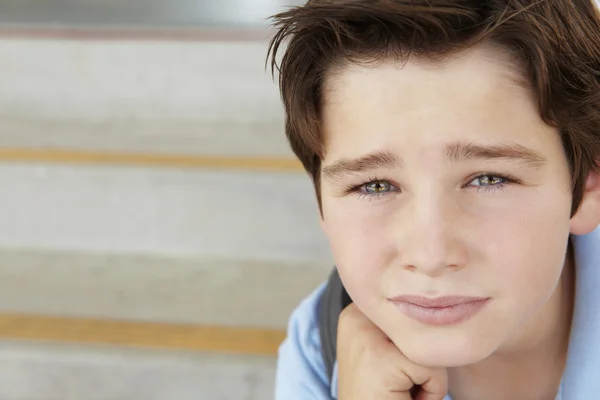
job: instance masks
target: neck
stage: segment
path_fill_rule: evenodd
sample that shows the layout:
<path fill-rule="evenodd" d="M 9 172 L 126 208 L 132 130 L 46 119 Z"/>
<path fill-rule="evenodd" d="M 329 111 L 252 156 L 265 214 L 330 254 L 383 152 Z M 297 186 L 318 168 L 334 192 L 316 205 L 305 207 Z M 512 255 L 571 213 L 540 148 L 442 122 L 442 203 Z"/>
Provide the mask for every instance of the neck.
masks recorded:
<path fill-rule="evenodd" d="M 513 343 L 479 363 L 449 370 L 450 391 L 454 400 L 509 398 L 530 399 L 554 399 L 558 390 L 566 363 L 574 302 L 575 280 L 575 272 L 572 247 L 570 243 L 565 265 L 558 285 L 548 302 L 538 315 L 524 330 L 522 335 Z"/>

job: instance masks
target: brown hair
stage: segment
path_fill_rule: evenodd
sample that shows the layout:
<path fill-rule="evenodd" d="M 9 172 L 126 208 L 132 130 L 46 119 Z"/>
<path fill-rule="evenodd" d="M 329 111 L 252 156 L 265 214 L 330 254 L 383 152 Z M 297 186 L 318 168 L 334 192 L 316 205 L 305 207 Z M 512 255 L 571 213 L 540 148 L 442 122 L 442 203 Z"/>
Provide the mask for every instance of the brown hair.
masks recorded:
<path fill-rule="evenodd" d="M 572 175 L 573 213 L 579 208 L 585 189 L 585 181 L 589 173 L 600 169 L 600 20 L 593 0 L 310 0 L 307 4 L 273 16 L 276 32 L 270 43 L 268 58 L 272 73 L 279 72 L 279 84 L 286 115 L 285 131 L 294 152 L 312 178 L 320 205 L 320 172 L 324 151 L 319 119 L 324 79 L 331 70 L 348 62 L 371 62 L 394 56 L 405 61 L 411 56 L 436 60 L 483 42 L 498 45 L 510 52 L 518 62 L 538 105 L 540 115 L 545 122 L 559 130 Z M 279 64 L 277 61 L 278 52 L 286 41 L 288 45 Z"/>

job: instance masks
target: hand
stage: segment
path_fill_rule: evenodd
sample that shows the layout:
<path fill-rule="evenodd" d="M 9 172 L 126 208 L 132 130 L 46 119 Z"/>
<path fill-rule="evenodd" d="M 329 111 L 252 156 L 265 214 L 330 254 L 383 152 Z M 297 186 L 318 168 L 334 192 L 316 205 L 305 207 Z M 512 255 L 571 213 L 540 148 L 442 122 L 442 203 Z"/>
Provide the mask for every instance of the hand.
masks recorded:
<path fill-rule="evenodd" d="M 351 304 L 343 310 L 339 318 L 337 344 L 338 372 L 338 400 L 362 400 L 366 399 L 389 400 L 443 400 L 447 394 L 448 386 L 447 373 L 445 369 L 438 369 L 426 368 L 415 364 L 406 358 L 388 337 L 363 314 L 355 305 Z"/>

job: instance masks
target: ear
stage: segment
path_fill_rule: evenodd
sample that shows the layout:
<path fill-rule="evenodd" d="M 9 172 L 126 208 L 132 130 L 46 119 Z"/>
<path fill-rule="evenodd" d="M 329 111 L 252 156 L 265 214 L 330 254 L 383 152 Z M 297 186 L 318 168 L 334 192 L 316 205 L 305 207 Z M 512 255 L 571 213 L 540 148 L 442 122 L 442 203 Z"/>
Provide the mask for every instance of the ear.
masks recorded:
<path fill-rule="evenodd" d="M 600 172 L 591 172 L 586 180 L 585 188 L 581 204 L 577 212 L 572 218 L 570 222 L 570 230 L 572 234 L 579 235 L 583 235 L 593 232 L 600 224 Z"/>

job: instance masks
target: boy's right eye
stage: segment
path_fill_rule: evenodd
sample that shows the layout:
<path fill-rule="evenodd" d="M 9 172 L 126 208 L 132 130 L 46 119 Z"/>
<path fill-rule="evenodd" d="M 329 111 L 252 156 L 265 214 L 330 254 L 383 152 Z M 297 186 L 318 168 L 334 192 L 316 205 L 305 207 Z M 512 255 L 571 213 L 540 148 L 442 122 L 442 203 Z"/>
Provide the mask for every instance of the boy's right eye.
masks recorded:
<path fill-rule="evenodd" d="M 388 181 L 384 180 L 372 180 L 367 183 L 360 185 L 351 190 L 359 194 L 360 197 L 364 197 L 372 199 L 378 199 L 384 196 L 392 194 L 399 191 L 399 189 Z"/>
<path fill-rule="evenodd" d="M 393 186 L 389 182 L 385 181 L 375 181 L 362 185 L 362 191 L 367 194 L 379 194 L 386 193 L 392 190 Z"/>

